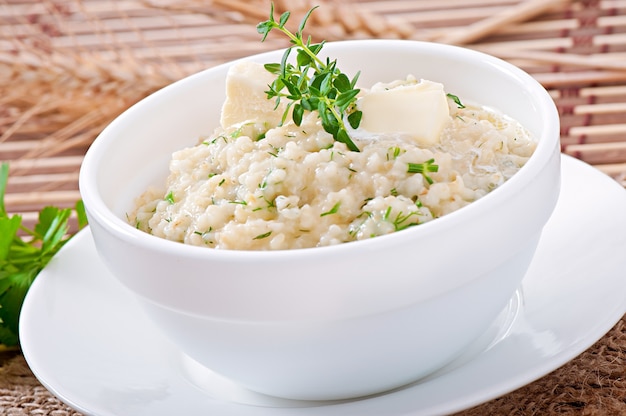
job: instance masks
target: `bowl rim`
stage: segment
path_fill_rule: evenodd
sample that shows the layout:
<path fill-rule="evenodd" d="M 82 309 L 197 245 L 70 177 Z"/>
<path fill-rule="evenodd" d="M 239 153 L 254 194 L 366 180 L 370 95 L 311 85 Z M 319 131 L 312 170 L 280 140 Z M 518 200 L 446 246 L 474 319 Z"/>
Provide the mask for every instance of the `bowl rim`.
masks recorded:
<path fill-rule="evenodd" d="M 415 239 L 415 233 L 421 238 L 451 228 L 481 213 L 483 206 L 496 206 L 506 200 L 508 195 L 528 185 L 535 177 L 531 172 L 539 172 L 559 148 L 560 127 L 558 111 L 554 102 L 544 87 L 528 73 L 510 63 L 488 54 L 459 46 L 412 40 L 365 39 L 327 42 L 324 47 L 326 53 L 335 49 L 349 47 L 354 50 L 383 45 L 410 49 L 415 53 L 436 53 L 453 54 L 498 68 L 528 88 L 528 93 L 532 96 L 546 127 L 537 139 L 538 143 L 536 150 L 522 169 L 495 190 L 454 212 L 408 229 L 364 240 L 353 241 L 329 246 L 278 250 L 255 250 L 219 249 L 209 250 L 205 247 L 194 246 L 165 239 L 140 231 L 120 218 L 107 206 L 97 190 L 97 172 L 102 162 L 100 149 L 109 145 L 111 133 L 122 121 L 133 117 L 137 109 L 155 101 L 161 96 L 185 83 L 212 72 L 220 71 L 242 60 L 268 61 L 270 57 L 274 61 L 281 56 L 285 49 L 277 49 L 248 56 L 210 67 L 169 84 L 132 105 L 106 126 L 96 138 L 86 153 L 80 168 L 79 179 L 79 188 L 90 220 L 106 226 L 110 233 L 129 243 L 141 245 L 153 251 L 167 253 L 182 257 L 230 259 L 271 262 L 285 256 L 304 257 L 324 255 L 330 251 L 339 254 L 357 249 L 373 250 L 390 242 L 407 243 Z"/>

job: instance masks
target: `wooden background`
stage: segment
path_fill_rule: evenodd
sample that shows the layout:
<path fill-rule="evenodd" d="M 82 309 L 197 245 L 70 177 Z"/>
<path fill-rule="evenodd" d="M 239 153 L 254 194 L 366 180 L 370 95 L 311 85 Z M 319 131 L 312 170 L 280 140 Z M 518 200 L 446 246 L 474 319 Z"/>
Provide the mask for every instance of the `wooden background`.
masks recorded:
<path fill-rule="evenodd" d="M 77 183 L 78 171 L 86 149 L 101 130 L 124 109 L 154 91 L 189 74 L 238 57 L 286 46 L 284 39 L 272 36 L 262 44 L 254 26 L 268 16 L 269 0 L 0 0 L 0 161 L 9 161 L 11 170 L 6 203 L 9 212 L 24 214 L 27 223 L 34 221 L 37 211 L 46 205 L 71 206 L 80 198 Z M 275 0 L 276 11 L 292 10 L 294 22 L 313 5 L 321 5 L 307 27 L 315 39 L 338 40 L 361 38 L 403 38 L 456 44 L 498 55 L 529 72 L 547 88 L 557 104 L 561 118 L 562 151 L 588 162 L 626 186 L 626 0 L 347 0 L 341 1 Z M 625 336 L 623 319 L 607 337 L 568 366 L 517 392 L 478 408 L 473 414 L 626 414 Z M 13 414 L 71 414 L 70 410 L 50 397 L 33 379 L 18 353 L 8 358 L 0 376 L 22 371 L 21 376 L 0 386 L 0 409 Z"/>

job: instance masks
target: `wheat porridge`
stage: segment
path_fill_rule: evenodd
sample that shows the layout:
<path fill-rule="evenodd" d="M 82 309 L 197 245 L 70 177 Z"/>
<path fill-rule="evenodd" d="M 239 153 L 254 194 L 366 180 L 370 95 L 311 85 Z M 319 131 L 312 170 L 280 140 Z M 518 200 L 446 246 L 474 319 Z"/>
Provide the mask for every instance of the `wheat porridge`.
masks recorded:
<path fill-rule="evenodd" d="M 129 220 L 140 229 L 159 237 L 188 244 L 220 249 L 273 250 L 318 247 L 366 239 L 398 231 L 430 221 L 459 209 L 482 197 L 505 182 L 523 166 L 534 151 L 536 143 L 519 123 L 497 112 L 477 106 L 464 106 L 447 95 L 441 119 L 420 135 L 378 131 L 385 128 L 370 123 L 349 133 L 360 151 L 353 151 L 324 130 L 315 112 L 305 114 L 299 126 L 288 120 L 282 124 L 273 112 L 273 103 L 264 104 L 265 97 L 252 86 L 242 85 L 236 78 L 231 80 L 222 116 L 222 126 L 194 146 L 173 153 L 167 182 L 162 189 L 150 189 L 137 200 L 137 210 L 129 214 Z M 426 82 L 409 77 L 405 80 L 374 86 L 365 94 L 418 85 L 427 86 Z M 377 97 L 372 103 L 373 112 L 389 106 Z M 255 103 L 250 111 L 248 103 Z"/>

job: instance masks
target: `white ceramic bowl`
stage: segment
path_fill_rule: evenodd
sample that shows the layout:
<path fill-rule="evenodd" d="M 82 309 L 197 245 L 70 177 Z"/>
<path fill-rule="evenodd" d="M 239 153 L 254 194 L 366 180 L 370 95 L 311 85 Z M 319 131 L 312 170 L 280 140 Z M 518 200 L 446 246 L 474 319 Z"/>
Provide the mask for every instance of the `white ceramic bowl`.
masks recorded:
<path fill-rule="evenodd" d="M 228 64 L 215 67 L 181 80 L 142 100 L 110 124 L 95 141 L 84 159 L 80 175 L 80 187 L 98 252 L 113 274 L 132 291 L 157 326 L 189 357 L 252 390 L 276 396 L 298 399 L 337 399 L 366 395 L 391 389 L 419 379 L 451 361 L 486 329 L 511 298 L 528 268 L 543 228 L 556 204 L 560 181 L 559 120 L 553 101 L 544 89 L 526 73 L 498 59 L 466 49 L 412 41 L 370 40 L 330 43 L 324 49 L 349 74 L 361 69 L 360 85 L 403 78 L 408 74 L 439 82 L 463 99 L 494 107 L 517 119 L 539 139 L 538 148 L 527 164 L 507 183 L 473 204 L 434 221 L 389 235 L 331 247 L 269 252 L 212 250 L 168 241 L 140 232 L 124 220 L 135 198 L 150 185 L 164 181 L 171 152 L 191 144 L 218 125 Z M 282 50 L 248 58 L 259 62 L 279 62 Z"/>

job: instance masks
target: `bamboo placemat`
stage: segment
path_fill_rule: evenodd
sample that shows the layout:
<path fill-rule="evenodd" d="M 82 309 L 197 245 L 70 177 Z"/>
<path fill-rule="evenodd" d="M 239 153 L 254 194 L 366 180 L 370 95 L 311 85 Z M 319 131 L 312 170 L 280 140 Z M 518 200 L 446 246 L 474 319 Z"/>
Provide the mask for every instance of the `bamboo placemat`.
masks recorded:
<path fill-rule="evenodd" d="M 27 222 L 35 220 L 36 212 L 46 205 L 71 206 L 78 198 L 77 175 L 85 151 L 104 126 L 130 105 L 159 88 L 192 73 L 238 57 L 286 46 L 283 40 L 273 36 L 261 44 L 254 25 L 268 16 L 269 0 L 0 0 L 0 161 L 9 160 L 11 168 L 6 204 L 9 211 L 22 213 Z M 295 21 L 313 5 L 321 5 L 307 27 L 315 39 L 394 38 L 425 40 L 463 45 L 499 56 L 527 70 L 549 90 L 560 111 L 562 151 L 592 164 L 626 186 L 626 0 L 351 0 L 275 0 L 276 11 L 292 10 Z M 610 333 L 577 359 L 533 384 L 470 411 L 466 415 L 493 414 L 626 414 L 626 331 L 623 319 Z M 5 356 L 0 371 L 0 410 L 4 414 L 75 414 L 39 386 L 19 354 Z"/>

